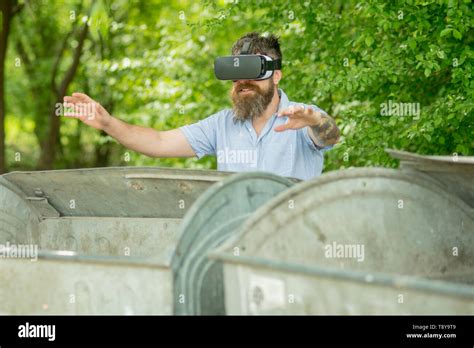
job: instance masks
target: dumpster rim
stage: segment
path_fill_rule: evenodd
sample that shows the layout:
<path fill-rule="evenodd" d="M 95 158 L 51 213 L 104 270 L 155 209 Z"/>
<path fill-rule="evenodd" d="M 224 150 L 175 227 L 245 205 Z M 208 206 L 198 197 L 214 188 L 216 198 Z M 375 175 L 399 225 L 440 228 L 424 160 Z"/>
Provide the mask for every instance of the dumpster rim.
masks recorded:
<path fill-rule="evenodd" d="M 2 177 L 12 176 L 12 174 L 18 175 L 19 174 L 37 174 L 52 173 L 81 172 L 120 171 L 135 170 L 156 171 L 160 171 L 172 173 L 172 172 L 195 173 L 200 173 L 205 174 L 205 173 L 221 175 L 222 177 L 226 177 L 230 176 L 234 172 L 221 171 L 210 169 L 177 168 L 175 167 L 147 166 L 112 166 L 108 167 L 98 167 L 86 168 L 64 169 L 39 170 L 25 171 L 13 171 L 0 175 Z"/>
<path fill-rule="evenodd" d="M 144 267 L 159 268 L 169 270 L 170 266 L 159 262 L 153 257 L 105 255 L 96 254 L 92 255 L 88 255 L 67 250 L 38 250 L 37 256 L 37 260 L 33 260 L 30 258 L 6 258 L 3 260 L 22 260 L 26 262 L 32 262 L 55 261 L 79 263 L 89 263 L 111 265 L 131 266 Z"/>
<path fill-rule="evenodd" d="M 456 161 L 452 160 L 452 156 L 427 155 L 423 155 L 406 151 L 394 149 L 386 148 L 385 151 L 387 153 L 393 158 L 405 162 L 415 162 L 419 163 L 424 162 L 435 162 L 439 164 L 444 163 L 448 164 L 451 163 L 454 165 L 474 165 L 474 156 L 458 156 Z"/>

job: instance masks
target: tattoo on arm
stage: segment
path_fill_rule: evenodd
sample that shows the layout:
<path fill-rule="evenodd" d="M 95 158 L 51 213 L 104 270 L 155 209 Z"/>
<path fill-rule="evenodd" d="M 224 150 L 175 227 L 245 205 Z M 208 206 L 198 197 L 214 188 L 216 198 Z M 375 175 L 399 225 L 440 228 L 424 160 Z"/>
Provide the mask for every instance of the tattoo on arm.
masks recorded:
<path fill-rule="evenodd" d="M 311 127 L 313 133 L 315 144 L 320 147 L 323 147 L 335 144 L 339 141 L 340 132 L 334 120 L 328 115 L 322 114 L 320 123 Z"/>

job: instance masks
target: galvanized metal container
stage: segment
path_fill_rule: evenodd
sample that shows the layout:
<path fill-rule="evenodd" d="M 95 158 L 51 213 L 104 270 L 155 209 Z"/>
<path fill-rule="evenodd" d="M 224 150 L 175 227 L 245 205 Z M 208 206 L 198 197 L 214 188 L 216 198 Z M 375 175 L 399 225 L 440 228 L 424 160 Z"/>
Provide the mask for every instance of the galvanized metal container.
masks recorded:
<path fill-rule="evenodd" d="M 39 251 L 38 259 L 34 261 L 12 257 L 0 259 L 0 313 L 23 314 L 73 314 L 77 313 L 86 314 L 173 314 L 173 280 L 171 261 L 180 237 L 179 224 L 182 218 L 199 196 L 212 185 L 231 174 L 212 171 L 166 169 L 162 168 L 128 168 L 124 167 L 36 172 L 16 172 L 3 175 L 0 179 L 0 245 L 11 249 L 20 246 L 36 246 Z"/>
<path fill-rule="evenodd" d="M 473 159 L 416 155 L 391 150 L 392 155 L 401 159 L 401 170 L 365 168 L 333 172 L 303 183 L 265 173 L 243 173 L 230 177 L 230 173 L 154 168 L 111 168 L 9 173 L 0 177 L 0 248 L 9 252 L 22 245 L 39 247 L 33 258 L 0 257 L 0 314 L 345 314 L 474 314 L 474 214 Z"/>
<path fill-rule="evenodd" d="M 267 173 L 256 173 L 248 172 L 235 175 L 214 185 L 202 195 L 198 199 L 182 221 L 179 234 L 181 236 L 173 259 L 172 265 L 175 277 L 175 314 L 192 314 L 221 315 L 225 313 L 222 266 L 221 262 L 216 262 L 207 258 L 207 251 L 217 247 L 233 234 L 240 225 L 260 207 L 279 193 L 289 188 L 297 180 L 291 180 Z"/>
<path fill-rule="evenodd" d="M 405 171 L 416 171 L 425 174 L 440 184 L 445 190 L 458 196 L 474 209 L 474 157 L 453 155 L 449 156 L 425 156 L 397 150 L 387 149 L 386 151 L 393 157 L 400 160 L 400 168 Z"/>

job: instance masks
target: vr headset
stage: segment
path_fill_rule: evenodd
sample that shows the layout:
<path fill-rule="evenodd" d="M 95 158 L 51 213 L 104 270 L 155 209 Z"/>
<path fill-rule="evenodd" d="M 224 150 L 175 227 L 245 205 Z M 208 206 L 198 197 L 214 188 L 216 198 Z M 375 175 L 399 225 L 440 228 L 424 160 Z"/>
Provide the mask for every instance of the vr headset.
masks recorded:
<path fill-rule="evenodd" d="M 222 80 L 264 80 L 273 76 L 274 69 L 275 70 L 281 69 L 281 59 L 273 60 L 271 57 L 264 55 L 249 54 L 250 41 L 244 41 L 240 54 L 241 55 L 225 56 L 216 58 L 214 64 L 214 71 L 217 79 Z"/>

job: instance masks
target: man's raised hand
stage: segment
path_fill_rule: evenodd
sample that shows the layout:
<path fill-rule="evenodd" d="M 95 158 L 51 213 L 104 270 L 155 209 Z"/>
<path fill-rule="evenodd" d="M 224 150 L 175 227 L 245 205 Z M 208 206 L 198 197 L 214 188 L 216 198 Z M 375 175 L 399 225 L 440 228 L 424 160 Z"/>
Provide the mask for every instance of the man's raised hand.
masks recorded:
<path fill-rule="evenodd" d="M 73 93 L 72 96 L 64 96 L 64 116 L 68 117 L 77 118 L 86 124 L 92 127 L 103 131 L 111 121 L 112 117 L 101 105 L 85 94 L 81 93 Z"/>
<path fill-rule="evenodd" d="M 315 144 L 320 147 L 324 147 L 336 144 L 339 141 L 340 133 L 335 121 L 328 115 L 312 109 L 311 107 L 308 108 L 301 106 L 292 106 L 278 113 L 278 117 L 288 116 L 287 122 L 274 128 L 274 131 L 279 132 L 299 129 L 305 127 L 309 127 L 309 135 Z"/>
<path fill-rule="evenodd" d="M 315 125 L 319 122 L 320 112 L 315 111 L 311 108 L 306 108 L 303 106 L 299 105 L 297 106 L 291 106 L 284 110 L 278 113 L 278 117 L 282 117 L 287 116 L 288 118 L 287 122 L 274 128 L 275 132 L 279 132 L 287 130 L 294 130 L 309 126 L 310 127 Z"/>

